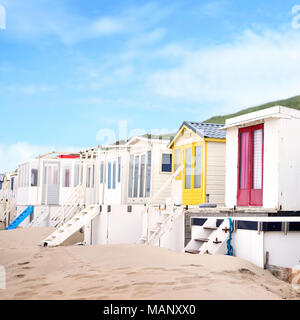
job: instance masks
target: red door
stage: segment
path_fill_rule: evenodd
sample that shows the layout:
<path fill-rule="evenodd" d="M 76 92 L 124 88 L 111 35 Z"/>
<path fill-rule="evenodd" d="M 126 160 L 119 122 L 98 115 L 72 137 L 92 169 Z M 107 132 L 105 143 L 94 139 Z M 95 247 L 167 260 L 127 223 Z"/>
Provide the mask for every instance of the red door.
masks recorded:
<path fill-rule="evenodd" d="M 238 168 L 238 181 L 237 204 L 239 206 L 263 206 L 263 164 L 264 132 L 264 125 L 260 123 L 260 125 L 239 129 L 239 145 Z"/>

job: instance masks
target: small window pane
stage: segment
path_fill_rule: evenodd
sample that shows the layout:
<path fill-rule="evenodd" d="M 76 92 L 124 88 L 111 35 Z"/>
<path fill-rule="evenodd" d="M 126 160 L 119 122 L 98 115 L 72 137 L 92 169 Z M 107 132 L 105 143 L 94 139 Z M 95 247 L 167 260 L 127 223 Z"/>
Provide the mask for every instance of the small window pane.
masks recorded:
<path fill-rule="evenodd" d="M 128 197 L 130 198 L 132 197 L 133 185 L 133 173 L 134 159 L 133 155 L 130 156 L 129 173 L 129 182 L 128 193 Z"/>
<path fill-rule="evenodd" d="M 118 157 L 118 183 L 122 182 L 121 181 L 121 157 Z"/>
<path fill-rule="evenodd" d="M 114 162 L 113 165 L 113 189 L 116 189 L 116 162 Z"/>
<path fill-rule="evenodd" d="M 140 176 L 140 190 L 139 197 L 143 198 L 144 196 L 145 179 L 145 155 L 142 155 L 141 158 Z"/>
<path fill-rule="evenodd" d="M 147 164 L 146 181 L 146 197 L 150 197 L 151 181 L 151 175 L 152 155 L 151 151 L 148 151 L 147 156 Z"/>
<path fill-rule="evenodd" d="M 111 162 L 108 162 L 108 189 L 111 189 Z"/>
<path fill-rule="evenodd" d="M 63 170 L 63 187 L 70 187 L 70 167 L 64 167 Z"/>
<path fill-rule="evenodd" d="M 86 184 L 87 188 L 90 188 L 91 184 L 91 168 L 90 166 L 87 170 L 87 183 Z"/>
<path fill-rule="evenodd" d="M 194 188 L 198 189 L 201 188 L 201 146 L 196 146 L 195 149 L 195 158 L 194 181 Z"/>
<path fill-rule="evenodd" d="M 136 156 L 135 159 L 134 177 L 134 193 L 133 197 L 135 198 L 138 197 L 138 191 L 139 175 L 139 156 Z"/>
<path fill-rule="evenodd" d="M 11 184 L 10 189 L 13 190 L 14 190 L 14 177 L 12 177 L 11 180 Z"/>
<path fill-rule="evenodd" d="M 78 186 L 79 184 L 79 171 L 80 167 L 79 169 L 79 164 L 75 164 L 74 169 L 74 187 Z"/>
<path fill-rule="evenodd" d="M 162 154 L 162 172 L 172 172 L 172 154 Z"/>
<path fill-rule="evenodd" d="M 100 165 L 100 183 L 103 184 L 104 182 L 104 162 L 102 161 Z"/>
<path fill-rule="evenodd" d="M 262 138 L 262 129 L 258 129 L 260 130 L 255 130 L 253 136 L 253 189 L 262 189 L 262 158 L 263 152 L 262 147 L 263 143 Z"/>
<path fill-rule="evenodd" d="M 185 189 L 191 189 L 191 176 L 192 170 L 191 166 L 192 156 L 192 150 L 193 149 L 189 148 L 185 150 Z"/>
<path fill-rule="evenodd" d="M 38 170 L 33 168 L 31 170 L 31 185 L 32 187 L 36 187 L 38 183 Z"/>

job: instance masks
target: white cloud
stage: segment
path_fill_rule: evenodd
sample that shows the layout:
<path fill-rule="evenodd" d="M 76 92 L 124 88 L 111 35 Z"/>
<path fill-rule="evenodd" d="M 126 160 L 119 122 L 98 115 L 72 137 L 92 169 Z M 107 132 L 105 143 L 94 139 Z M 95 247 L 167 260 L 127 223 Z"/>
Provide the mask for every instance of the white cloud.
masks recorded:
<path fill-rule="evenodd" d="M 28 84 L 26 85 L 12 85 L 4 86 L 0 87 L 1 91 L 2 94 L 6 93 L 10 94 L 35 95 L 40 93 L 44 93 L 52 91 L 56 89 L 56 88 L 57 87 L 43 84 Z"/>
<path fill-rule="evenodd" d="M 223 107 L 223 112 L 244 106 L 251 106 L 268 101 L 300 94 L 300 33 L 292 31 L 283 33 L 267 32 L 260 34 L 247 30 L 231 44 L 217 46 L 191 51 L 175 46 L 177 57 L 181 55 L 181 65 L 167 70 L 162 70 L 151 75 L 148 80 L 148 85 L 151 91 L 161 96 L 187 102 L 196 102 L 202 104 L 215 104 L 219 112 Z M 165 58 L 169 58 L 171 46 L 160 51 L 161 56 L 165 54 Z"/>
<path fill-rule="evenodd" d="M 60 148 L 52 146 L 46 146 L 30 144 L 26 142 L 19 142 L 10 145 L 0 144 L 0 173 L 11 171 L 13 171 L 17 169 L 19 163 L 29 160 L 38 156 L 52 151 L 65 152 L 74 152 L 78 151 L 78 148 L 72 147 L 68 147 Z"/>

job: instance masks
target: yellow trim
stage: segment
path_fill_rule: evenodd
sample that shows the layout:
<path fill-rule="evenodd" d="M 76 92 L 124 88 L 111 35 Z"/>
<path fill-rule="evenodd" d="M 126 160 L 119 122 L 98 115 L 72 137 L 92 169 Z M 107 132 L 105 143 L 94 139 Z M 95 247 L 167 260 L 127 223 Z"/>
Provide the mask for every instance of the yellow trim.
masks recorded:
<path fill-rule="evenodd" d="M 187 130 L 197 137 L 197 138 L 202 139 L 202 137 L 197 134 L 192 130 L 185 125 L 184 125 L 179 132 L 178 131 L 174 138 L 172 142 L 169 146 L 170 150 L 173 147 L 174 143 L 182 133 L 185 130 Z"/>
<path fill-rule="evenodd" d="M 226 143 L 226 139 L 222 139 L 212 138 L 205 138 L 204 140 L 207 142 L 219 142 Z"/>

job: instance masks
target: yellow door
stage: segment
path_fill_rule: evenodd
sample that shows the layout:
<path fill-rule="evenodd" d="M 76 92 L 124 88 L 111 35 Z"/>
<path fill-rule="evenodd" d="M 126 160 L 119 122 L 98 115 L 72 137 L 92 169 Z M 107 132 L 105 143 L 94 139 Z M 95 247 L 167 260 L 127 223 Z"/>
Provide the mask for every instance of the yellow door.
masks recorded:
<path fill-rule="evenodd" d="M 198 142 L 183 146 L 183 159 L 184 163 L 183 178 L 183 205 L 195 205 L 202 204 L 204 199 L 203 194 L 203 177 L 205 165 L 204 160 L 204 142 Z"/>

